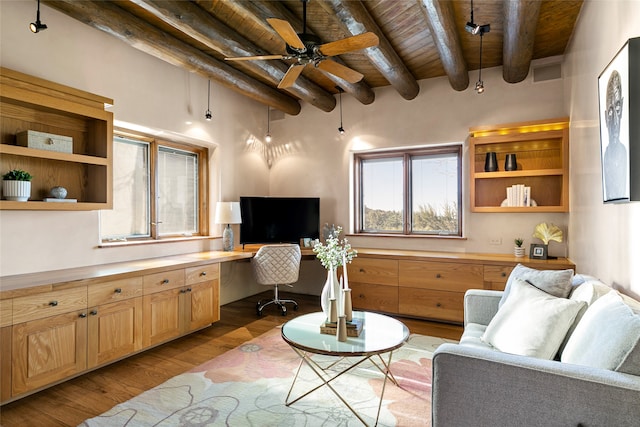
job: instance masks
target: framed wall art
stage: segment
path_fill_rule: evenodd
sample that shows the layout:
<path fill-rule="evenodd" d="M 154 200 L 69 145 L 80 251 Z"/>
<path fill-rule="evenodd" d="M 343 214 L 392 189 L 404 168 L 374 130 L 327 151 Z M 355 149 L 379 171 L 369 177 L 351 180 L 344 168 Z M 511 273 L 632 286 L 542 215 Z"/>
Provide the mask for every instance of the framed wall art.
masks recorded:
<path fill-rule="evenodd" d="M 608 203 L 617 203 L 633 201 L 640 201 L 640 120 L 636 120 L 640 113 L 640 37 L 628 40 L 598 77 L 599 113 L 603 202 Z"/>

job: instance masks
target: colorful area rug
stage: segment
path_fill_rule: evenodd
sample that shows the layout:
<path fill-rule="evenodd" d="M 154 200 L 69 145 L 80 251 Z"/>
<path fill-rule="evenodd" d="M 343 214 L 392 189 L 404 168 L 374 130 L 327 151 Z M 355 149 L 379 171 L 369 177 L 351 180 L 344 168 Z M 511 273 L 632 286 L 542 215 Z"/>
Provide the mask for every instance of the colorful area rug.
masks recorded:
<path fill-rule="evenodd" d="M 256 338 L 109 410 L 100 416 L 86 420 L 81 426 L 100 427 L 129 426 L 297 426 L 357 426 L 362 424 L 327 387 L 323 387 L 288 407 L 284 403 L 300 359 L 281 337 L 279 327 Z M 433 351 L 441 344 L 450 340 L 412 334 L 407 344 L 393 354 L 391 370 L 399 385 L 387 381 L 378 426 L 430 426 L 431 390 L 431 360 Z M 369 424 L 374 424 L 384 376 L 368 361 L 349 374 L 341 376 L 332 384 L 341 391 L 348 401 Z M 296 397 L 320 381 L 305 365 L 291 396 Z"/>

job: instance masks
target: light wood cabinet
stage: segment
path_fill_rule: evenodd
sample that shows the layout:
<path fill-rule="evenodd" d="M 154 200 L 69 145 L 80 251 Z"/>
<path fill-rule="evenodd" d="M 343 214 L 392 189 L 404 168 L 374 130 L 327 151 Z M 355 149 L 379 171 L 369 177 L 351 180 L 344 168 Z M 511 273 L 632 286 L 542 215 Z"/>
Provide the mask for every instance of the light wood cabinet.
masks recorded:
<path fill-rule="evenodd" d="M 105 105 L 113 105 L 113 100 L 1 67 L 0 72 L 0 151 L 0 173 L 5 173 L 12 169 L 24 169 L 32 175 L 31 196 L 28 202 L 0 201 L 0 209 L 29 210 L 95 210 L 112 208 L 112 164 L 113 114 L 105 110 Z M 74 140 L 72 152 L 59 152 L 20 146 L 16 145 L 16 134 L 29 130 L 70 137 Z M 68 191 L 67 199 L 77 199 L 77 203 L 67 202 L 44 202 L 51 188 L 57 186 L 64 186 Z"/>
<path fill-rule="evenodd" d="M 464 321 L 464 294 L 469 289 L 489 289 L 502 290 L 513 268 L 519 263 L 538 269 L 575 269 L 575 265 L 567 259 L 545 260 L 531 260 L 527 257 L 517 258 L 511 255 L 489 254 L 469 254 L 373 249 L 358 249 L 358 256 L 348 266 L 348 275 L 354 309 L 376 311 L 459 324 Z"/>
<path fill-rule="evenodd" d="M 569 212 L 569 118 L 560 118 L 547 120 L 476 127 L 470 129 L 470 191 L 472 212 Z M 531 188 L 531 199 L 536 202 L 536 206 L 518 207 L 501 206 L 507 195 L 507 188 L 516 184 L 522 184 Z M 490 152 L 496 152 L 498 170 L 493 172 L 485 172 L 484 168 L 486 155 Z M 509 171 L 504 170 L 506 154 L 516 154 L 517 170 Z"/>
<path fill-rule="evenodd" d="M 0 300 L 0 401 L 6 401 L 11 395 L 11 355 L 12 341 L 11 337 L 12 329 L 12 310 L 13 302 L 10 298 L 5 300 Z"/>
<path fill-rule="evenodd" d="M 134 277 L 88 286 L 88 299 L 89 303 L 88 318 L 88 346 L 87 350 L 88 358 L 88 369 L 119 359 L 142 349 L 142 277 Z"/>

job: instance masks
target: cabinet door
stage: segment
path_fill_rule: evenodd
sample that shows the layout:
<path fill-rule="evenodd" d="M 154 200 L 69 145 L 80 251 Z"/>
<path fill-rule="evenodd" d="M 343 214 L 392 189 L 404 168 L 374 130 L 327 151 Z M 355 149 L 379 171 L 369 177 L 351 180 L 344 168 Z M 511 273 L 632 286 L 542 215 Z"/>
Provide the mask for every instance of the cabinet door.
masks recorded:
<path fill-rule="evenodd" d="M 402 314 L 437 320 L 462 323 L 464 319 L 464 293 L 400 287 L 399 292 L 399 309 Z"/>
<path fill-rule="evenodd" d="M 181 319 L 184 315 L 181 293 L 182 289 L 177 288 L 176 288 L 143 296 L 143 346 L 146 347 L 157 344 L 181 335 L 183 322 Z"/>
<path fill-rule="evenodd" d="M 138 351 L 142 348 L 142 296 L 114 303 L 94 307 L 89 310 L 88 331 L 88 367 L 91 368 L 125 356 Z"/>
<path fill-rule="evenodd" d="M 11 336 L 12 327 L 10 326 L 0 328 L 0 402 L 3 402 L 7 400 L 11 397 Z"/>
<path fill-rule="evenodd" d="M 219 320 L 218 297 L 216 290 L 218 289 L 217 281 L 204 282 L 190 286 L 184 289 L 184 299 L 186 319 L 185 320 L 185 332 L 189 332 L 209 325 L 215 321 Z"/>
<path fill-rule="evenodd" d="M 13 364 L 12 381 L 13 396 L 38 388 L 73 375 L 86 369 L 87 345 L 87 326 L 86 311 L 79 311 L 27 322 L 14 325 L 12 333 L 12 360 Z"/>

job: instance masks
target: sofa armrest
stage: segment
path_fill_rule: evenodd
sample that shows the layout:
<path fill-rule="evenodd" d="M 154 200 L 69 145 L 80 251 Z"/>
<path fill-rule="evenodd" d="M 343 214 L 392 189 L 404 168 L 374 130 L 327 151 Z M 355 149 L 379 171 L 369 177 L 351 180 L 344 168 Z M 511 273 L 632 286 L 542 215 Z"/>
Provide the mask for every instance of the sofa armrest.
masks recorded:
<path fill-rule="evenodd" d="M 502 297 L 503 291 L 476 289 L 471 289 L 466 291 L 464 298 L 464 324 L 465 328 L 468 323 L 475 323 L 487 326 L 498 310 L 499 303 Z"/>
<path fill-rule="evenodd" d="M 491 350 L 452 344 L 443 344 L 435 351 L 433 359 L 432 410 L 432 427 L 465 426 L 592 426 L 637 426 L 640 419 L 640 377 L 617 372 L 503 353 Z"/>

